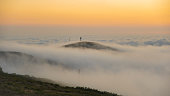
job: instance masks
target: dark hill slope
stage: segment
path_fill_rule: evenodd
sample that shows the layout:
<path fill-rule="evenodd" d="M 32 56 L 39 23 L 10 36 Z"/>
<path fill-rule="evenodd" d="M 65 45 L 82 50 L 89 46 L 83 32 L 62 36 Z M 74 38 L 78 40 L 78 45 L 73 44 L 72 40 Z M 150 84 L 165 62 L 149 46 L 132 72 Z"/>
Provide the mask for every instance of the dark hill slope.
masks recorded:
<path fill-rule="evenodd" d="M 106 92 L 102 92 L 95 90 L 87 88 L 77 87 L 78 88 L 69 87 L 65 87 L 55 84 L 44 82 L 39 80 L 32 77 L 20 75 L 12 74 L 3 73 L 0 67 L 0 96 L 118 96 L 118 95 Z"/>

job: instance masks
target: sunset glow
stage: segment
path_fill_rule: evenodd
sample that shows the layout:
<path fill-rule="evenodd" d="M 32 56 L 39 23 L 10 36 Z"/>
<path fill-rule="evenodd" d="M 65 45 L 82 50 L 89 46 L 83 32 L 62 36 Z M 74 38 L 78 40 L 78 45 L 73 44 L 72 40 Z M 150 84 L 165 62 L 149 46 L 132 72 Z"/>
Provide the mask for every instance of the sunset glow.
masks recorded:
<path fill-rule="evenodd" d="M 1 20 L 0 25 L 59 25 L 80 26 L 110 26 L 133 25 L 160 26 L 165 25 L 169 25 L 170 23 L 170 19 L 169 4 L 168 0 L 73 0 L 19 0 L 3 0 L 5 1 L 0 1 L 0 22 Z"/>

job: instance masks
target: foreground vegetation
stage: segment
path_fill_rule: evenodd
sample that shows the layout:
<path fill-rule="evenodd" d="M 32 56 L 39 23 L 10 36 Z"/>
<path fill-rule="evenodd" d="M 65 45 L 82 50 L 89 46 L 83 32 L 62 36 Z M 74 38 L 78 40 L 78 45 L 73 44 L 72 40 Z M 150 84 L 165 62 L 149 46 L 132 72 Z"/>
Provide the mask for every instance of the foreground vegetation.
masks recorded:
<path fill-rule="evenodd" d="M 105 92 L 103 92 L 92 89 L 80 87 L 72 88 L 74 87 L 65 87 L 55 84 L 44 82 L 39 80 L 32 77 L 24 76 L 23 75 L 9 74 L 2 72 L 1 67 L 0 70 L 0 96 L 119 96 L 116 94 Z"/>

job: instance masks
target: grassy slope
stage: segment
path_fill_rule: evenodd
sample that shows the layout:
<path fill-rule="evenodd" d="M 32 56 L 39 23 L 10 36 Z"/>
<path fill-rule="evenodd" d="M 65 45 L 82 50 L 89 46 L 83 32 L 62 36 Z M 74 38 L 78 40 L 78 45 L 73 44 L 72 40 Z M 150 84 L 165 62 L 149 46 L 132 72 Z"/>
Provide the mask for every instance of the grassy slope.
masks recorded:
<path fill-rule="evenodd" d="M 0 96 L 118 96 L 118 95 L 106 92 L 102 92 L 95 90 L 87 88 L 78 87 L 76 88 L 70 87 L 66 87 L 60 86 L 56 84 L 53 84 L 36 80 L 30 77 L 28 77 L 20 75 L 11 74 L 3 73 L 0 68 Z"/>

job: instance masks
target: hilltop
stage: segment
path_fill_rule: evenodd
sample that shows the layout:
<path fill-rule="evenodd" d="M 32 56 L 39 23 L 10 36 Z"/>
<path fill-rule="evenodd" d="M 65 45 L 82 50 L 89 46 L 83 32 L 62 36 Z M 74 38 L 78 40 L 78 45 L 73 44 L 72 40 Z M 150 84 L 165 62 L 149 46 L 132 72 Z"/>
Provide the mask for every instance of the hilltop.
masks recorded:
<path fill-rule="evenodd" d="M 117 49 L 109 46 L 103 45 L 95 42 L 85 41 L 81 41 L 83 42 L 78 42 L 65 45 L 62 47 L 71 48 L 77 48 L 90 49 L 101 50 L 105 50 L 116 51 L 120 51 Z"/>

